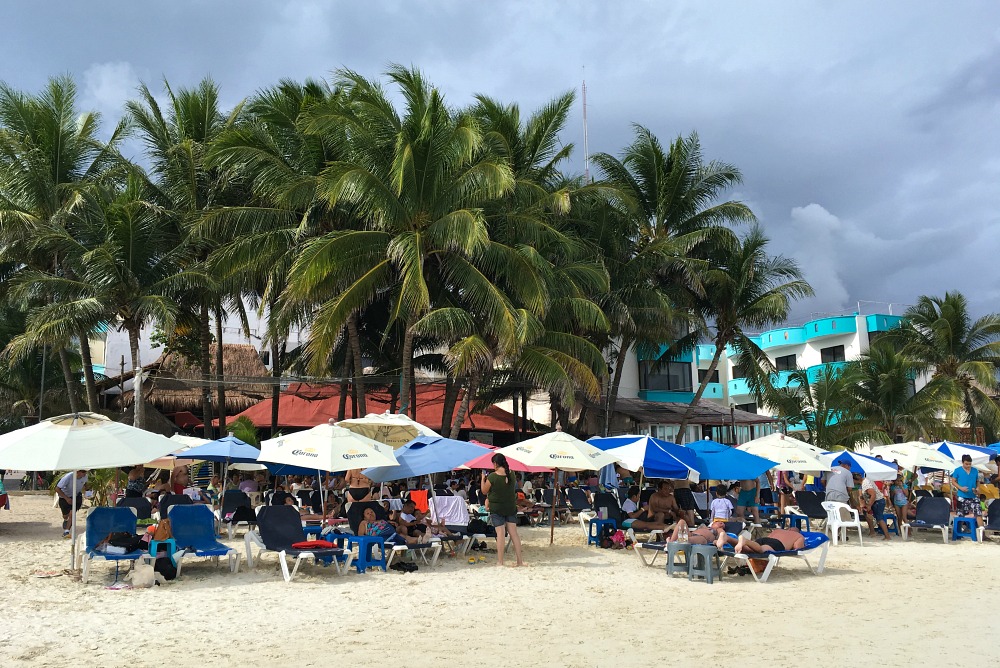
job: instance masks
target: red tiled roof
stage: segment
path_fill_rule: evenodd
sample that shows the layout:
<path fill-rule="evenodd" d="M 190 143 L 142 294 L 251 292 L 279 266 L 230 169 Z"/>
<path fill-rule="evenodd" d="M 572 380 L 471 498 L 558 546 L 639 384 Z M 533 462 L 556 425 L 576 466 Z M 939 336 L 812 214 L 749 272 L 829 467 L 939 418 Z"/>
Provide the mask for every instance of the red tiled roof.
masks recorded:
<path fill-rule="evenodd" d="M 337 418 L 340 395 L 340 385 L 321 385 L 293 384 L 279 397 L 279 412 L 278 427 L 306 428 L 315 426 Z M 416 421 L 439 432 L 449 431 L 450 427 L 443 429 L 441 424 L 445 390 L 445 384 L 441 383 L 418 384 L 416 402 L 417 406 Z M 474 412 L 475 404 L 474 400 L 461 429 L 492 432 L 513 432 L 514 415 L 495 406 L 488 407 L 481 413 Z M 258 427 L 270 428 L 272 399 L 266 399 L 229 419 L 246 416 Z M 390 410 L 390 396 L 388 392 L 369 392 L 366 398 L 367 413 L 382 413 Z M 351 399 L 349 395 L 345 417 L 351 417 Z M 458 410 L 462 397 L 461 391 L 455 403 L 454 411 Z"/>

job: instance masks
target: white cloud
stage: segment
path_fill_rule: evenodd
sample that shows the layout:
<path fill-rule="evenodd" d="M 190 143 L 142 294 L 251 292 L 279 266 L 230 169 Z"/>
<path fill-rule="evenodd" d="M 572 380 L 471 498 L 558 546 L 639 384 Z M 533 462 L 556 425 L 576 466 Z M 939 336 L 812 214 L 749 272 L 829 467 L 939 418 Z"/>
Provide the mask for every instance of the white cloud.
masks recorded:
<path fill-rule="evenodd" d="M 84 72 L 82 78 L 83 88 L 82 108 L 98 110 L 105 119 L 104 127 L 109 130 L 121 116 L 124 102 L 136 96 L 136 89 L 140 82 L 140 78 L 135 69 L 129 62 L 119 61 L 92 64 Z"/>

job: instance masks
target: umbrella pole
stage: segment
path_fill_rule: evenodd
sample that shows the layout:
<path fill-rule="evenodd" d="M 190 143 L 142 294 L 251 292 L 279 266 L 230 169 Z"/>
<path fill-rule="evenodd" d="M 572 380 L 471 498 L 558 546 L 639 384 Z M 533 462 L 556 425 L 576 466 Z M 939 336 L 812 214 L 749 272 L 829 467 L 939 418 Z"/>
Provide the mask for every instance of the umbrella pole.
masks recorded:
<path fill-rule="evenodd" d="M 550 546 L 554 544 L 554 519 L 558 500 L 559 482 L 559 470 L 555 468 L 554 477 L 554 486 L 552 504 L 550 508 Z"/>
<path fill-rule="evenodd" d="M 326 499 L 325 486 L 320 475 L 321 471 L 317 468 L 317 481 L 319 482 L 321 497 L 322 514 L 319 537 L 322 537 L 322 531 L 324 527 L 326 519 Z"/>
<path fill-rule="evenodd" d="M 73 477 L 71 508 L 71 515 L 70 519 L 71 527 L 71 570 L 75 570 L 76 566 L 76 518 L 77 508 L 76 504 L 77 496 L 77 484 L 78 480 L 76 474 L 76 470 L 72 471 Z"/>
<path fill-rule="evenodd" d="M 229 463 L 228 458 L 224 463 L 224 472 L 221 491 L 218 499 L 219 515 L 219 525 L 218 530 L 221 535 L 221 526 L 225 519 L 223 516 L 223 502 L 226 485 L 228 481 Z"/>

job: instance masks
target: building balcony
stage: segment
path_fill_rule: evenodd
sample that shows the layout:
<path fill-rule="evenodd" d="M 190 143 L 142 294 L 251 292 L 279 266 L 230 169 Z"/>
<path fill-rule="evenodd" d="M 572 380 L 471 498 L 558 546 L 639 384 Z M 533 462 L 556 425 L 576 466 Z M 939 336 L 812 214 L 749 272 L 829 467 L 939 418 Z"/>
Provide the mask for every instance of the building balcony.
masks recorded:
<path fill-rule="evenodd" d="M 878 314 L 875 314 L 866 316 L 866 322 L 868 333 L 877 332 L 885 332 L 897 328 L 902 321 L 902 317 L 898 316 Z"/>
<path fill-rule="evenodd" d="M 728 381 L 728 388 L 730 397 L 742 395 L 749 395 L 750 392 L 746 378 L 740 378 Z"/>
<path fill-rule="evenodd" d="M 712 345 L 703 344 L 696 346 L 695 355 L 697 362 L 705 362 L 710 363 L 714 357 L 716 350 L 716 346 Z"/>
<path fill-rule="evenodd" d="M 825 369 L 829 368 L 833 370 L 841 369 L 848 363 L 844 362 L 833 362 L 830 363 L 815 365 L 808 367 L 807 372 L 810 383 L 816 382 L 823 374 Z"/>
<path fill-rule="evenodd" d="M 665 403 L 690 403 L 695 395 L 695 391 L 688 391 L 650 390 L 639 390 L 638 395 L 640 400 Z"/>
<path fill-rule="evenodd" d="M 791 327 L 767 332 L 761 335 L 760 346 L 764 351 L 782 346 L 797 345 L 804 345 L 806 341 L 805 330 L 801 327 Z"/>
<path fill-rule="evenodd" d="M 856 333 L 857 329 L 855 316 L 842 316 L 821 319 L 812 321 L 807 323 L 803 326 L 805 340 L 808 341 L 827 337 L 848 335 Z"/>

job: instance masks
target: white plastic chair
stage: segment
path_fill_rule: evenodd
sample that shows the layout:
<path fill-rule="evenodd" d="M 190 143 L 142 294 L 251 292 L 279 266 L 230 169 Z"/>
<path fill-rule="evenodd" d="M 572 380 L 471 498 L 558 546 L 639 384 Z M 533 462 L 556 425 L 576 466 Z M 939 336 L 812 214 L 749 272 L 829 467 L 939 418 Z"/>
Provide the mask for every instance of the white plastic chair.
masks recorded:
<path fill-rule="evenodd" d="M 837 502 L 823 501 L 821 505 L 827 513 L 827 521 L 825 529 L 831 536 L 834 547 L 838 544 L 838 535 L 841 540 L 846 540 L 847 528 L 855 528 L 859 531 L 859 542 L 863 546 L 862 527 L 858 511 L 843 503 Z M 847 521 L 843 517 L 843 511 L 847 511 L 852 519 Z"/>

